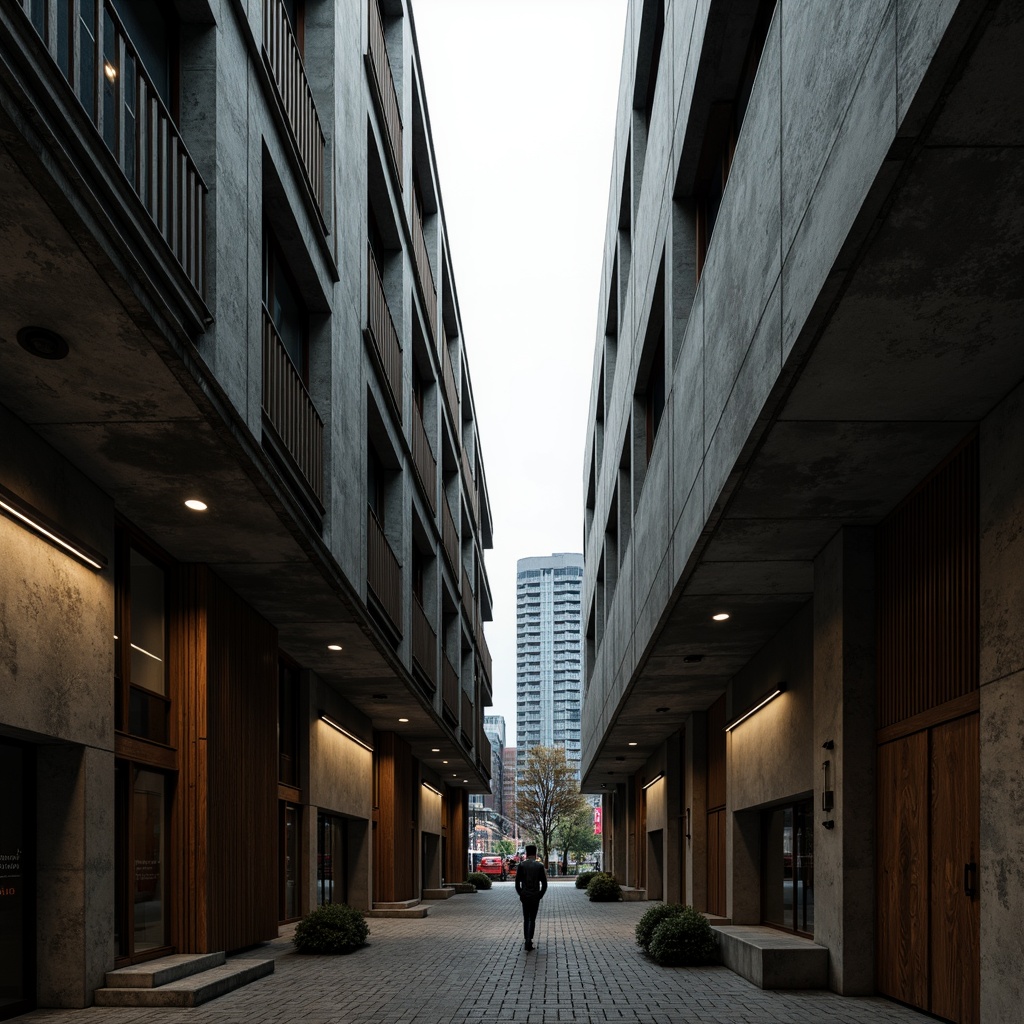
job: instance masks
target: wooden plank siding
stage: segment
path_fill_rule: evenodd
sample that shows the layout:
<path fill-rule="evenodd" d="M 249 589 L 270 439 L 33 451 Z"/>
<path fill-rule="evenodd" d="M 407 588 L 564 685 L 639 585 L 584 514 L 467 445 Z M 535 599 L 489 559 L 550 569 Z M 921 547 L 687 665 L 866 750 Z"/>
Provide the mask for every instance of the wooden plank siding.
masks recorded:
<path fill-rule="evenodd" d="M 415 884 L 416 834 L 415 809 L 413 803 L 413 759 L 411 749 L 400 737 L 390 732 L 380 732 L 375 735 L 374 747 L 378 800 L 374 846 L 374 873 L 373 890 L 375 902 L 392 902 L 412 899 L 418 895 Z"/>
<path fill-rule="evenodd" d="M 447 789 L 444 803 L 445 807 L 445 852 L 444 877 L 447 882 L 465 881 L 467 872 L 467 860 L 468 852 L 466 844 L 468 813 L 467 814 L 468 796 L 466 790 L 456 789 Z"/>
<path fill-rule="evenodd" d="M 277 744 L 277 631 L 204 566 L 186 565 L 178 569 L 172 618 L 171 671 L 176 675 L 180 771 L 172 809 L 172 935 L 179 952 L 234 951 L 277 936 L 276 758 Z"/>
<path fill-rule="evenodd" d="M 706 774 L 707 794 L 707 912 L 725 917 L 726 911 L 726 808 L 727 794 L 726 761 L 726 736 L 724 729 L 727 718 L 724 693 L 707 711 L 707 770 Z"/>

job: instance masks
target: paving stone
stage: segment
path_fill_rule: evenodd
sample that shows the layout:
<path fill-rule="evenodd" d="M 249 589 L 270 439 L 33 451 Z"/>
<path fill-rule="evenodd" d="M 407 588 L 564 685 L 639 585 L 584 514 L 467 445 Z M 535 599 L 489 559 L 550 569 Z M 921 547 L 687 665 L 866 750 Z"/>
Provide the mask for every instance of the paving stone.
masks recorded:
<path fill-rule="evenodd" d="M 496 883 L 491 890 L 432 903 L 429 917 L 421 919 L 371 919 L 369 945 L 349 956 L 315 957 L 295 955 L 290 934 L 229 960 L 276 958 L 275 974 L 193 1009 L 90 1008 L 83 1010 L 39 1010 L 18 1020 L 54 1024 L 524 1024 L 675 1024 L 682 1021 L 706 1024 L 925 1024 L 930 1018 L 882 998 L 848 998 L 821 991 L 763 991 L 723 967 L 664 969 L 650 962 L 634 943 L 634 926 L 650 903 L 593 904 L 571 884 L 553 883 L 540 907 L 534 953 L 522 951 L 522 917 L 512 883 Z"/>

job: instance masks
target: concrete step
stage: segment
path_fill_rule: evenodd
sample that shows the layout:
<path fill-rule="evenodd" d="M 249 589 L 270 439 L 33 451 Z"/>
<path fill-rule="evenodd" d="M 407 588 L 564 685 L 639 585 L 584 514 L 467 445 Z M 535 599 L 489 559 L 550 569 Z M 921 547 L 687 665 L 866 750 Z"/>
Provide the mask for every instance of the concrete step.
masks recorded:
<path fill-rule="evenodd" d="M 143 1007 L 167 1006 L 176 1007 L 190 1007 L 199 1005 L 274 972 L 275 960 L 240 959 L 214 966 L 195 974 L 153 988 L 137 987 L 110 987 L 98 989 L 95 993 L 95 1004 L 100 1006 Z"/>
<path fill-rule="evenodd" d="M 712 926 L 718 940 L 723 964 L 762 989 L 820 989 L 828 987 L 828 973 L 829 951 L 812 940 L 762 926 Z"/>
<path fill-rule="evenodd" d="M 372 918 L 424 918 L 428 916 L 428 907 L 415 900 L 415 905 L 377 904 L 368 912 L 364 912 L 364 916 Z"/>
<path fill-rule="evenodd" d="M 423 900 L 445 900 L 455 895 L 455 889 L 452 887 L 443 887 L 439 888 L 424 889 L 422 895 Z"/>
<path fill-rule="evenodd" d="M 477 893 L 476 887 L 472 883 L 464 882 L 460 882 L 456 883 L 453 883 L 453 887 L 456 893 L 462 894 Z"/>
<path fill-rule="evenodd" d="M 205 954 L 178 954 L 107 972 L 106 977 L 106 985 L 110 988 L 155 988 L 224 964 L 226 958 L 224 952 Z"/>

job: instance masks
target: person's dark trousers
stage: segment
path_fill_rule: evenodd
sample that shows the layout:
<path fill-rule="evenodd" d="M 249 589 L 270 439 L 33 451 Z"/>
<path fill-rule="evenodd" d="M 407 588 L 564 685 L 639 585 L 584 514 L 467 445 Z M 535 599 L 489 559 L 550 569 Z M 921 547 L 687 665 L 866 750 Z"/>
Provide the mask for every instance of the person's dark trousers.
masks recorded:
<path fill-rule="evenodd" d="M 536 919 L 540 901 L 539 897 L 522 896 L 521 899 L 523 912 L 524 930 L 524 939 L 526 943 L 532 943 L 535 930 Z"/>

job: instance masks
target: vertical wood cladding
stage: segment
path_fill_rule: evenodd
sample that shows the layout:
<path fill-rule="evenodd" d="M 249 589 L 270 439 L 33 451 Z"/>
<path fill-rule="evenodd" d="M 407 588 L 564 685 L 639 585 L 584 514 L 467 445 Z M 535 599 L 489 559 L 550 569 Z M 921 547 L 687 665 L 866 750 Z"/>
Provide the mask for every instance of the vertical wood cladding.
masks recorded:
<path fill-rule="evenodd" d="M 707 710 L 707 807 L 709 811 L 724 807 L 726 803 L 726 735 L 724 728 L 726 723 L 725 698 L 724 694 Z"/>
<path fill-rule="evenodd" d="M 976 438 L 963 447 L 938 469 L 879 526 L 877 550 L 878 728 L 890 726 L 978 689 L 978 627 L 979 615 L 978 446 Z"/>
<path fill-rule="evenodd" d="M 393 902 L 414 899 L 417 895 L 414 875 L 415 861 L 415 826 L 411 780 L 413 776 L 413 759 L 410 747 L 393 732 L 377 733 L 375 740 L 375 765 L 378 799 L 377 825 L 374 836 L 374 902 Z"/>
<path fill-rule="evenodd" d="M 726 779 L 726 707 L 724 694 L 707 710 L 707 743 L 706 747 L 707 769 L 706 775 L 707 785 L 707 912 L 721 916 L 726 915 L 726 812 L 725 808 L 727 796 Z"/>
<path fill-rule="evenodd" d="M 180 952 L 236 950 L 276 936 L 277 844 L 276 800 L 277 632 L 204 566 L 182 566 L 178 574 L 177 598 L 172 617 L 172 669 L 178 682 L 177 721 L 181 769 L 174 801 L 173 822 L 174 938 Z"/>
<path fill-rule="evenodd" d="M 447 789 L 445 797 L 445 823 L 446 833 L 444 875 L 446 881 L 464 881 L 466 876 L 468 852 L 466 845 L 468 818 L 467 808 L 468 798 L 466 791 L 459 789 Z"/>

